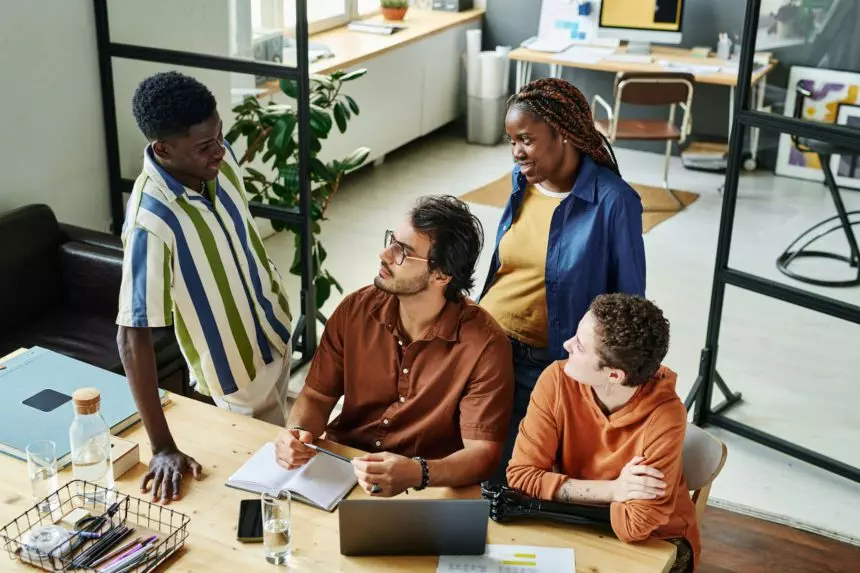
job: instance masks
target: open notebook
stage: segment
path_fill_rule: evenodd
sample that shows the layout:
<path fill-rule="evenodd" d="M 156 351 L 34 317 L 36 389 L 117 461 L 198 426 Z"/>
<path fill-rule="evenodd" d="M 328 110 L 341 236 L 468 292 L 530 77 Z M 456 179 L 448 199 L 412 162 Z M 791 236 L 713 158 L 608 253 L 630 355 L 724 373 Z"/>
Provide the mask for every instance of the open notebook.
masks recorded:
<path fill-rule="evenodd" d="M 294 498 L 305 503 L 331 512 L 358 482 L 352 465 L 329 455 L 317 454 L 307 464 L 296 470 L 285 470 L 277 464 L 274 443 L 269 442 L 259 450 L 236 472 L 225 482 L 228 486 L 256 493 L 270 492 L 279 494 L 288 490 Z"/>

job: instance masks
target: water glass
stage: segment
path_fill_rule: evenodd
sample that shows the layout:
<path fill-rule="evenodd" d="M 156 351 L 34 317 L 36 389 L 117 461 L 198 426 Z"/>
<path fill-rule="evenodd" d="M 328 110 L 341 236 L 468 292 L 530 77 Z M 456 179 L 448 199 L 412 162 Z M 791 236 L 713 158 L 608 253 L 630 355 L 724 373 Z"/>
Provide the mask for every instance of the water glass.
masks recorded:
<path fill-rule="evenodd" d="M 289 491 L 284 491 L 281 498 L 264 492 L 261 497 L 265 559 L 271 564 L 280 565 L 287 563 L 291 554 L 291 497 Z"/>
<path fill-rule="evenodd" d="M 40 440 L 29 443 L 26 448 L 29 475 L 34 502 L 39 503 L 57 490 L 59 486 L 58 470 L 56 456 L 56 446 L 54 442 L 49 440 Z M 51 501 L 39 504 L 39 510 L 43 512 L 52 512 Z"/>

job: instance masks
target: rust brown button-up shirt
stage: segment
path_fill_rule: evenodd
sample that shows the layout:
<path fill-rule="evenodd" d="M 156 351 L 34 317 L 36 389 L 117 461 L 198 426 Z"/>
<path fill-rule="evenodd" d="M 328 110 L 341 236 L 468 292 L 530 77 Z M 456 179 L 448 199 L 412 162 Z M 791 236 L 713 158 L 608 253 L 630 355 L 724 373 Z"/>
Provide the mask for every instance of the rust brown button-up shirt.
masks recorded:
<path fill-rule="evenodd" d="M 485 310 L 470 301 L 447 302 L 436 324 L 417 340 L 408 343 L 397 329 L 399 300 L 394 296 L 369 286 L 347 296 L 329 319 L 306 381 L 311 388 L 329 397 L 344 397 L 342 412 L 326 429 L 327 439 L 371 452 L 388 451 L 409 457 L 418 455 L 431 459 L 445 457 L 463 448 L 463 440 L 505 441 L 512 409 L 514 378 L 510 343 L 502 329 Z"/>

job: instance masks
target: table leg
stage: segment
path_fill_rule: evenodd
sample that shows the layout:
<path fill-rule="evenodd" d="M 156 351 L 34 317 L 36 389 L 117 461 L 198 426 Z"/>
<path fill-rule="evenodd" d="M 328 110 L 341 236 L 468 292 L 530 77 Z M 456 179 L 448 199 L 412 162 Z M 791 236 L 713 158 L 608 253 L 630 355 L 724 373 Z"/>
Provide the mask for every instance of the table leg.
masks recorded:
<path fill-rule="evenodd" d="M 749 171 L 755 170 L 757 166 L 757 156 L 760 140 L 760 130 L 757 126 L 751 129 L 751 138 L 750 149 L 751 157 L 744 164 L 744 168 Z M 766 89 L 766 75 L 756 85 L 756 92 L 755 111 L 762 111 L 764 105 L 764 101 Z"/>
<path fill-rule="evenodd" d="M 728 127 L 729 129 L 728 134 L 728 139 L 730 139 L 732 134 L 733 122 L 734 116 L 735 94 L 735 86 L 730 86 L 729 93 L 729 112 Z"/>
<path fill-rule="evenodd" d="M 562 74 L 562 66 L 559 64 L 549 64 L 549 73 L 551 78 L 561 78 Z"/>

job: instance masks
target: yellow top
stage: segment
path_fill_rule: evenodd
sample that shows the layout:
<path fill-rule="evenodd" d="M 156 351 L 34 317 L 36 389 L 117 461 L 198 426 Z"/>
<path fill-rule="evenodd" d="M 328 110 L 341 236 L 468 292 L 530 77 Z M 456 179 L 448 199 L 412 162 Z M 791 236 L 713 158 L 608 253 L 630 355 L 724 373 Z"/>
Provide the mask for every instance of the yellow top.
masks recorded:
<path fill-rule="evenodd" d="M 553 193 L 534 186 L 528 186 L 523 202 L 515 220 L 500 242 L 499 249 L 500 266 L 493 284 L 481 301 L 481 305 L 496 319 L 509 336 L 533 347 L 546 348 L 548 341 L 548 326 L 545 281 L 545 271 L 549 231 L 554 210 L 567 194 Z"/>

